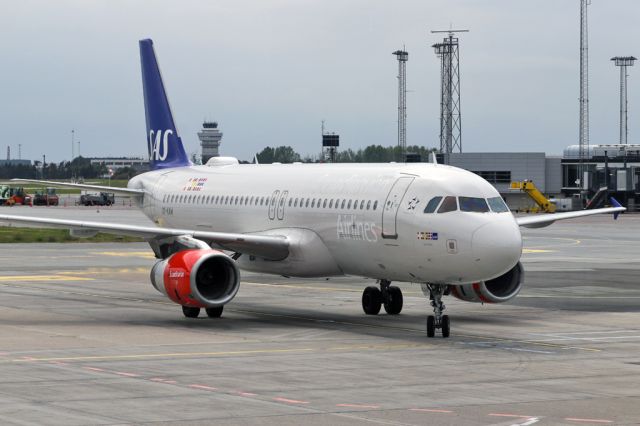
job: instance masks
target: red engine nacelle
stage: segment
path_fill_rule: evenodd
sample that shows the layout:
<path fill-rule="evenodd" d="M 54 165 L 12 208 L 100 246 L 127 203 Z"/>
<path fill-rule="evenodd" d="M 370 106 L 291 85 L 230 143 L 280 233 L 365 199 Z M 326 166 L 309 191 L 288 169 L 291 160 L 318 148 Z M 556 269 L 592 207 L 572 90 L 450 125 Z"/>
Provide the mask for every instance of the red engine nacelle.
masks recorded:
<path fill-rule="evenodd" d="M 240 273 L 234 261 L 224 253 L 214 250 L 185 250 L 174 254 L 165 260 L 158 261 L 151 270 L 151 282 L 155 288 L 176 303 L 184 306 L 205 308 L 222 306 L 232 300 L 239 288 L 240 280 Z"/>
<path fill-rule="evenodd" d="M 449 285 L 450 294 L 459 299 L 470 302 L 483 303 L 501 303 L 506 302 L 514 298 L 519 292 L 524 282 L 524 269 L 519 261 L 516 266 L 504 274 L 491 280 L 475 283 L 457 286 L 453 285 Z"/>

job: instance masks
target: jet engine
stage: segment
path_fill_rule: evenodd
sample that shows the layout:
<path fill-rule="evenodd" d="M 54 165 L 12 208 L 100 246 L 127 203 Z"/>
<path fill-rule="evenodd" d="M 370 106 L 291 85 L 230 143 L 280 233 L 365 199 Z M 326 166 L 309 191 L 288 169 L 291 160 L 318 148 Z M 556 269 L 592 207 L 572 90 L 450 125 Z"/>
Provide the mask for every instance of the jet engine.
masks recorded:
<path fill-rule="evenodd" d="M 240 273 L 234 261 L 224 253 L 216 250 L 204 249 L 197 250 L 186 250 L 180 251 L 163 260 L 157 262 L 153 267 L 150 274 L 151 282 L 155 288 L 174 302 L 184 306 L 206 308 L 222 306 L 234 298 L 239 288 L 240 282 Z"/>
<path fill-rule="evenodd" d="M 514 298 L 519 292 L 524 282 L 524 269 L 519 261 L 513 268 L 504 274 L 491 280 L 457 286 L 452 284 L 449 287 L 450 294 L 457 298 L 468 302 L 485 303 L 501 303 L 506 302 Z"/>

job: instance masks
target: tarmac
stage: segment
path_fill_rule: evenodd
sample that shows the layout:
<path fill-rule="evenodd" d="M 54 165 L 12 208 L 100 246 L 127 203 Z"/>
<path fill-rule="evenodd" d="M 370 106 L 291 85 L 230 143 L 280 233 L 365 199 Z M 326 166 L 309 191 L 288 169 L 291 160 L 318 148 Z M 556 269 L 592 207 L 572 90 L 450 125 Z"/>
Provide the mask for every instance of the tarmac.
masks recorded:
<path fill-rule="evenodd" d="M 525 287 L 515 301 L 499 305 L 472 304 L 446 297 L 447 312 L 451 317 L 451 338 L 426 338 L 425 319 L 431 310 L 418 285 L 400 283 L 406 301 L 401 315 L 365 316 L 360 305 L 361 291 L 375 281 L 356 277 L 342 277 L 328 280 L 291 278 L 243 273 L 240 291 L 219 319 L 186 319 L 178 307 L 153 289 L 148 279 L 154 256 L 145 243 L 0 244 L 0 418 L 3 425 L 227 424 L 232 425 L 368 425 L 567 425 L 640 424 L 640 298 L 638 238 L 640 234 L 640 215 L 622 215 L 616 222 L 607 216 L 560 222 L 544 229 L 524 230 Z M 138 211 L 131 209 L 39 208 L 15 207 L 6 213 L 149 224 Z"/>

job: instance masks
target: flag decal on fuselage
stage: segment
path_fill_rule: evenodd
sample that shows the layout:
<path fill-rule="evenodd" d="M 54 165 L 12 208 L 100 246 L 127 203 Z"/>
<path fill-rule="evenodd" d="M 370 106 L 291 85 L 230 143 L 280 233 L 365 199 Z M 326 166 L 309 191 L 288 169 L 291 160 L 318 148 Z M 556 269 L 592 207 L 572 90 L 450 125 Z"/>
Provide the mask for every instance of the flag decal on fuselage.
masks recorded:
<path fill-rule="evenodd" d="M 183 191 L 201 191 L 204 187 L 205 183 L 207 182 L 208 178 L 189 178 L 186 184 L 183 188 Z"/>
<path fill-rule="evenodd" d="M 417 235 L 417 239 L 422 240 L 438 240 L 438 233 L 436 232 L 418 232 Z"/>

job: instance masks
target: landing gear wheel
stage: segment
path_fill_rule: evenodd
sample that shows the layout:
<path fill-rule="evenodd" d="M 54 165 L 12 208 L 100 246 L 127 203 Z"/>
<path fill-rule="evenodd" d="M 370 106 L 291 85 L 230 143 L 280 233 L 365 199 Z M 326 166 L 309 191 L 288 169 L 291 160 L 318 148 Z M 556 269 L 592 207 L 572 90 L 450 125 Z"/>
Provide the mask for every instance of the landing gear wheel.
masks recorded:
<path fill-rule="evenodd" d="M 427 317 L 427 333 L 428 337 L 434 337 L 436 329 L 441 329 L 443 338 L 448 338 L 450 334 L 450 321 L 448 315 L 443 315 L 443 311 L 445 310 L 445 306 L 442 302 L 442 297 L 448 293 L 448 289 L 447 285 L 441 284 L 430 284 L 426 283 L 421 286 L 424 294 L 429 296 L 431 305 L 433 309 L 434 314 Z"/>
<path fill-rule="evenodd" d="M 185 317 L 190 318 L 196 318 L 198 317 L 200 312 L 200 308 L 194 307 L 182 306 L 182 310 Z"/>
<path fill-rule="evenodd" d="M 448 338 L 450 334 L 450 323 L 449 316 L 447 315 L 443 315 L 442 318 L 441 322 L 442 336 L 444 338 Z"/>
<path fill-rule="evenodd" d="M 431 315 L 427 317 L 427 336 L 430 337 L 434 337 L 435 335 L 435 317 Z"/>
<path fill-rule="evenodd" d="M 382 303 L 382 293 L 378 288 L 373 286 L 365 287 L 362 297 L 362 306 L 365 314 L 370 315 L 377 315 L 380 311 Z"/>
<path fill-rule="evenodd" d="M 211 318 L 217 318 L 221 317 L 223 310 L 224 306 L 220 306 L 218 307 L 206 308 L 205 310 L 208 317 Z"/>
<path fill-rule="evenodd" d="M 386 300 L 384 303 L 384 308 L 387 313 L 391 315 L 396 315 L 400 313 L 402 309 L 403 305 L 403 297 L 402 292 L 400 288 L 395 286 L 390 286 L 387 290 L 387 295 Z"/>

